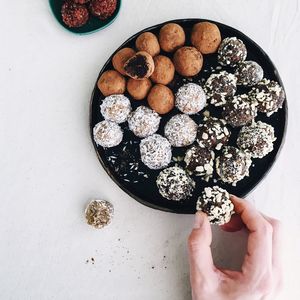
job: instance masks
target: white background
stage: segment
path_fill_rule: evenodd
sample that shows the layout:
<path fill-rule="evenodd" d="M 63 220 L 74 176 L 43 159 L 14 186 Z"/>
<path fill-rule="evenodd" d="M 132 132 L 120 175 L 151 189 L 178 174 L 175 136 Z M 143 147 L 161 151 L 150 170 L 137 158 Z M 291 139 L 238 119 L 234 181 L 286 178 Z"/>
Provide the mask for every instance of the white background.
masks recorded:
<path fill-rule="evenodd" d="M 266 0 L 174 1 L 124 0 L 121 12 L 117 20 L 106 30 L 87 36 L 76 36 L 62 29 L 52 15 L 47 1 L 1 1 L 0 100 L 0 299 L 65 299 L 137 300 L 189 300 L 190 294 L 186 248 L 186 240 L 193 224 L 193 216 L 169 214 L 147 208 L 134 201 L 116 186 L 102 169 L 96 157 L 89 135 L 88 120 L 89 100 L 98 72 L 111 53 L 132 34 L 144 28 L 170 19 L 192 17 L 209 18 L 235 27 L 251 37 L 268 53 L 278 68 L 286 88 L 289 106 L 289 122 L 287 139 L 279 159 L 267 178 L 248 198 L 263 212 L 281 219 L 285 225 L 285 247 L 287 254 L 284 262 L 285 288 L 281 299 L 300 300 L 299 270 L 300 266 L 300 199 L 299 195 L 300 177 L 299 173 L 300 101 L 299 95 L 300 37 L 299 0 Z M 245 233 L 224 233 L 214 228 L 213 249 L 216 263 L 234 268 L 240 264 L 245 244 Z M 88 200 L 95 197 L 106 199 L 114 204 L 116 213 L 113 223 L 104 230 L 95 230 L 85 224 L 83 211 Z M 96 262 L 91 263 L 92 256 Z"/>

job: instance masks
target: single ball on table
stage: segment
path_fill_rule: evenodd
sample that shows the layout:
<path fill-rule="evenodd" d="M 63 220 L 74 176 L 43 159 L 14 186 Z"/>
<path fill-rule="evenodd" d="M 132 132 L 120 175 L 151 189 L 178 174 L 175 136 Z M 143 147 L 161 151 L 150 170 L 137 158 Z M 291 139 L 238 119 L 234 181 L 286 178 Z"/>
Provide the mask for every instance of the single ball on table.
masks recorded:
<path fill-rule="evenodd" d="M 200 22 L 196 24 L 193 27 L 191 35 L 191 41 L 192 45 L 196 47 L 201 53 L 206 54 L 215 53 L 217 50 L 221 42 L 221 34 L 219 29 L 218 26 L 210 22 Z"/>
<path fill-rule="evenodd" d="M 129 79 L 127 82 L 127 90 L 130 95 L 136 100 L 140 100 L 145 99 L 149 92 L 151 88 L 152 84 L 150 80 L 148 78 L 137 80 L 130 78 Z"/>
<path fill-rule="evenodd" d="M 197 135 L 197 141 L 200 147 L 203 148 L 220 150 L 223 146 L 227 144 L 231 134 L 229 130 L 226 126 L 226 124 L 224 120 L 215 118 L 214 117 L 210 117 L 203 120 L 205 121 L 199 125 Z"/>
<path fill-rule="evenodd" d="M 140 149 L 141 159 L 144 164 L 151 169 L 161 169 L 167 167 L 171 161 L 172 155 L 171 145 L 167 139 L 158 134 L 154 134 L 142 140 L 140 144 Z"/>
<path fill-rule="evenodd" d="M 273 150 L 273 142 L 276 140 L 274 132 L 274 128 L 270 125 L 260 121 L 247 126 L 242 127 L 239 133 L 237 140 L 237 144 L 240 149 L 245 151 L 249 153 L 253 158 L 262 158 Z"/>
<path fill-rule="evenodd" d="M 169 200 L 178 201 L 184 200 L 190 196 L 191 196 L 193 191 L 195 187 L 195 183 L 184 170 L 178 167 L 170 167 L 161 171 L 158 176 L 156 182 L 160 194 L 165 198 Z"/>
<path fill-rule="evenodd" d="M 230 146 L 224 146 L 221 156 L 217 157 L 216 162 L 216 169 L 217 173 L 222 181 L 226 183 L 229 183 L 235 186 L 238 181 L 242 180 L 245 176 L 249 176 L 249 169 L 252 163 L 251 158 L 249 154 L 237 148 Z"/>
<path fill-rule="evenodd" d="M 154 111 L 151 109 L 145 106 L 139 106 L 138 108 L 129 115 L 128 120 L 129 129 L 137 136 L 141 138 L 144 138 L 155 133 L 158 130 L 160 122 L 161 117 Z"/>
<path fill-rule="evenodd" d="M 116 146 L 120 144 L 123 138 L 123 132 L 121 128 L 118 124 L 115 123 L 110 121 L 105 120 L 98 123 L 94 126 L 93 131 L 94 140 L 96 144 L 106 148 L 112 147 Z"/>
<path fill-rule="evenodd" d="M 175 53 L 173 58 L 173 62 L 175 67 L 175 70 L 181 75 L 187 77 L 191 77 L 196 75 L 201 71 L 203 64 L 203 59 L 202 55 L 195 47 L 191 47 L 185 46 L 186 47 L 179 48 Z"/>
<path fill-rule="evenodd" d="M 100 77 L 97 83 L 97 85 L 99 89 L 104 96 L 108 96 L 114 94 L 122 94 L 125 92 L 126 88 L 126 81 L 124 77 L 121 74 L 114 70 L 108 70 L 103 73 Z"/>
<path fill-rule="evenodd" d="M 140 51 L 144 51 L 148 53 L 153 57 L 159 54 L 160 52 L 160 46 L 157 38 L 153 33 L 149 32 L 145 32 L 141 34 L 140 34 L 136 40 L 135 44 L 137 49 Z"/>
<path fill-rule="evenodd" d="M 247 55 L 247 51 L 246 47 L 243 42 L 235 37 L 226 37 L 222 42 L 218 50 L 218 61 L 221 65 L 234 67 L 239 63 L 243 62 L 246 59 Z"/>
<path fill-rule="evenodd" d="M 175 72 L 175 68 L 170 58 L 167 57 L 162 55 L 159 55 L 153 58 L 155 67 L 153 72 L 151 76 L 151 80 L 156 83 L 158 83 L 166 85 L 170 83 L 173 80 Z"/>
<path fill-rule="evenodd" d="M 195 141 L 197 133 L 197 125 L 188 115 L 182 114 L 177 114 L 170 119 L 165 126 L 164 131 L 165 137 L 168 139 L 172 146 L 177 147 L 182 147 L 190 145 Z"/>
<path fill-rule="evenodd" d="M 237 88 L 237 78 L 232 74 L 225 71 L 218 72 L 220 73 L 210 75 L 205 84 L 204 89 L 206 93 L 207 97 L 210 101 L 210 103 L 217 107 L 225 105 L 227 101 L 227 99 L 234 96 L 236 92 Z"/>
<path fill-rule="evenodd" d="M 80 27 L 87 23 L 89 17 L 89 13 L 87 8 L 84 5 L 75 3 L 70 1 L 66 1 L 62 6 L 61 13 L 62 19 L 65 25 L 66 24 L 68 27 L 73 28 Z"/>
<path fill-rule="evenodd" d="M 150 107 L 155 111 L 160 114 L 165 114 L 172 110 L 174 106 L 174 96 L 172 92 L 167 86 L 160 84 L 155 84 L 151 89 L 148 95 L 147 100 Z"/>
<path fill-rule="evenodd" d="M 126 74 L 124 67 L 125 62 L 130 58 L 135 55 L 136 51 L 131 48 L 124 48 L 120 50 L 113 56 L 112 61 L 113 66 L 115 69 L 116 70 L 123 75 L 127 75 Z"/>
<path fill-rule="evenodd" d="M 161 28 L 159 34 L 159 42 L 162 49 L 166 52 L 172 52 L 179 48 L 183 46 L 185 42 L 185 34 L 183 28 L 179 25 L 175 23 L 168 23 Z"/>
<path fill-rule="evenodd" d="M 184 85 L 179 88 L 176 94 L 176 98 L 175 103 L 176 107 L 182 112 L 189 115 L 195 114 L 202 110 L 206 105 L 206 96 L 201 86 L 197 84 L 193 83 L 189 83 Z"/>
<path fill-rule="evenodd" d="M 240 95 L 234 96 L 232 100 L 226 104 L 223 108 L 223 116 L 227 123 L 228 123 L 233 127 L 237 127 L 241 126 L 246 125 L 252 122 L 257 115 L 257 102 L 253 101 L 251 101 L 247 95 L 243 94 L 244 95 Z"/>
<path fill-rule="evenodd" d="M 260 65 L 253 61 L 244 61 L 239 64 L 235 72 L 235 76 L 237 77 L 237 83 L 238 85 L 251 86 L 255 85 L 263 79 L 263 77 L 264 73 L 262 68 Z"/>
<path fill-rule="evenodd" d="M 267 113 L 267 117 L 278 111 L 279 108 L 282 108 L 282 105 L 285 99 L 285 93 L 282 87 L 276 81 L 272 81 L 265 78 L 256 85 L 258 86 L 253 87 L 249 94 L 250 99 L 253 101 L 257 101 L 258 105 L 257 107 L 259 112 Z"/>
<path fill-rule="evenodd" d="M 91 0 L 90 3 L 89 8 L 91 12 L 94 16 L 99 18 L 101 20 L 105 20 L 111 16 L 112 16 L 116 9 L 117 5 L 117 0 Z"/>
<path fill-rule="evenodd" d="M 234 213 L 234 206 L 230 199 L 230 196 L 228 192 L 218 186 L 211 187 L 206 187 L 198 199 L 196 207 L 197 211 L 202 211 L 207 214 L 209 220 L 211 224 L 224 225 L 230 221 L 231 217 Z"/>

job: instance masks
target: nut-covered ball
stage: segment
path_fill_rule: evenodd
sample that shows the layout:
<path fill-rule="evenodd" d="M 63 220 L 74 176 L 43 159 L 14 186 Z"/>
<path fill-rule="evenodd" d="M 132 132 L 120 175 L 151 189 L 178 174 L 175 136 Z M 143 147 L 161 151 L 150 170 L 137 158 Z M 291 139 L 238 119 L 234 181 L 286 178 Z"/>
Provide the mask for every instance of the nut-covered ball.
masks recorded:
<path fill-rule="evenodd" d="M 100 77 L 97 83 L 97 85 L 99 89 L 104 96 L 108 96 L 114 94 L 122 94 L 125 92 L 126 88 L 126 81 L 124 77 L 118 72 L 114 70 L 108 70 L 103 73 Z"/>
<path fill-rule="evenodd" d="M 91 12 L 94 16 L 99 18 L 101 20 L 105 20 L 111 16 L 112 16 L 116 9 L 117 5 L 117 0 L 91 0 L 90 3 L 89 8 Z"/>
<path fill-rule="evenodd" d="M 155 84 L 151 89 L 149 93 L 147 98 L 149 106 L 155 111 L 160 114 L 165 114 L 172 110 L 174 106 L 174 96 L 172 92 L 167 86 L 160 84 Z"/>
<path fill-rule="evenodd" d="M 166 52 L 172 52 L 179 48 L 183 46 L 185 42 L 185 33 L 182 27 L 179 25 L 175 23 L 169 23 L 165 25 L 160 29 L 159 38 L 159 42 L 162 49 Z"/>
<path fill-rule="evenodd" d="M 131 48 L 124 48 L 120 50 L 113 56 L 112 61 L 113 67 L 119 72 L 123 75 L 126 75 L 126 73 L 124 69 L 124 65 L 126 61 L 134 55 L 135 55 L 135 50 L 134 50 Z"/>
<path fill-rule="evenodd" d="M 152 56 L 155 56 L 159 54 L 160 52 L 160 46 L 157 38 L 153 33 L 149 32 L 145 32 L 141 34 L 140 34 L 136 40 L 135 44 L 137 49 L 140 51 L 144 51 L 148 53 Z"/>
<path fill-rule="evenodd" d="M 70 1 L 66 1 L 62 6 L 61 13 L 63 22 L 69 27 L 72 28 L 76 27 L 80 27 L 87 23 L 89 17 L 89 13 L 87 8 L 84 5 L 75 3 Z"/>
<path fill-rule="evenodd" d="M 167 57 L 162 55 L 159 55 L 153 58 L 155 67 L 154 71 L 151 76 L 151 80 L 156 83 L 158 83 L 166 85 L 170 83 L 173 79 L 174 78 L 175 68 L 171 59 Z"/>
<path fill-rule="evenodd" d="M 221 42 L 221 34 L 219 29 L 218 26 L 210 22 L 201 22 L 194 25 L 192 30 L 191 37 L 191 42 L 201 53 L 206 54 L 215 53 L 217 50 Z"/>
<path fill-rule="evenodd" d="M 238 85 L 251 86 L 255 85 L 263 79 L 264 72 L 263 71 L 262 67 L 257 63 L 253 61 L 244 61 L 239 64 L 235 72 L 235 75 L 237 79 L 237 83 Z"/>
<path fill-rule="evenodd" d="M 151 81 L 147 78 L 137 80 L 130 78 L 129 79 L 127 82 L 127 90 L 130 95 L 136 100 L 140 100 L 145 99 L 148 94 L 150 90 L 152 85 Z"/>
<path fill-rule="evenodd" d="M 179 48 L 175 53 L 173 58 L 173 62 L 176 70 L 180 75 L 188 77 L 194 76 L 198 74 L 202 68 L 203 64 L 203 59 L 202 55 L 195 47 L 191 47 L 185 46 L 186 47 Z"/>

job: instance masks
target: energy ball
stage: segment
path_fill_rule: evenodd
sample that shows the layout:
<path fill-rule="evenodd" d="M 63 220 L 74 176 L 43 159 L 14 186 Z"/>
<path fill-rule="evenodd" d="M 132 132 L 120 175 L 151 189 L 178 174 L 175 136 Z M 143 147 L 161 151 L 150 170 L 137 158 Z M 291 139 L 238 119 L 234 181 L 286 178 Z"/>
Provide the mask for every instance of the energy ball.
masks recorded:
<path fill-rule="evenodd" d="M 213 173 L 214 157 L 214 152 L 206 148 L 202 148 L 198 146 L 193 146 L 189 149 L 188 149 L 185 155 L 184 162 L 186 163 L 186 167 L 188 171 L 195 173 L 195 175 L 203 177 L 207 180 L 211 177 Z"/>
<path fill-rule="evenodd" d="M 237 83 L 238 85 L 251 86 L 255 85 L 263 79 L 263 77 L 264 73 L 262 68 L 260 65 L 253 61 L 244 61 L 239 64 L 235 72 L 235 76 L 237 77 Z"/>
<path fill-rule="evenodd" d="M 121 128 L 118 124 L 115 123 L 110 121 L 105 120 L 100 122 L 94 126 L 93 131 L 94 140 L 96 144 L 106 148 L 112 147 L 116 146 L 120 144 L 123 138 L 123 132 Z"/>
<path fill-rule="evenodd" d="M 226 183 L 229 183 L 235 186 L 238 181 L 242 180 L 245 176 L 249 176 L 249 169 L 252 163 L 251 158 L 249 154 L 237 148 L 231 146 L 227 146 L 223 148 L 222 156 L 217 157 L 216 162 L 216 169 L 217 173 L 222 181 Z"/>
<path fill-rule="evenodd" d="M 125 92 L 126 88 L 126 81 L 124 77 L 118 72 L 114 70 L 108 70 L 103 73 L 100 77 L 97 83 L 97 85 L 99 89 L 104 96 L 108 96 L 114 94 L 122 94 Z"/>
<path fill-rule="evenodd" d="M 152 56 L 155 56 L 159 54 L 160 52 L 160 46 L 157 38 L 153 33 L 149 32 L 145 32 L 141 34 L 140 34 L 136 40 L 135 44 L 137 49 L 140 51 L 144 51 L 148 53 Z"/>
<path fill-rule="evenodd" d="M 118 123 L 122 123 L 126 121 L 130 112 L 131 112 L 131 107 L 130 100 L 125 96 L 121 94 L 117 95 L 112 95 L 105 98 L 100 106 L 101 112 L 101 113 L 106 120 L 112 121 Z"/>
<path fill-rule="evenodd" d="M 147 98 L 149 106 L 155 111 L 160 114 L 165 114 L 172 110 L 174 106 L 174 96 L 172 92 L 167 86 L 161 84 L 157 84 L 152 87 L 152 88 L 149 93 Z"/>
<path fill-rule="evenodd" d="M 247 55 L 247 51 L 246 47 L 243 42 L 235 37 L 228 37 L 223 40 L 218 50 L 218 61 L 221 65 L 235 67 L 238 63 L 242 62 L 246 59 Z"/>
<path fill-rule="evenodd" d="M 201 86 L 197 84 L 193 83 L 189 83 L 184 85 L 179 88 L 176 94 L 175 104 L 178 109 L 182 112 L 189 115 L 195 114 L 202 110 L 206 105 L 206 96 Z"/>
<path fill-rule="evenodd" d="M 140 144 L 140 149 L 141 159 L 144 164 L 151 169 L 160 169 L 164 168 L 169 165 L 172 157 L 172 152 L 170 143 L 167 139 L 158 134 L 154 134 L 142 140 Z"/>
<path fill-rule="evenodd" d="M 259 121 L 256 123 L 254 123 L 248 126 L 244 126 L 240 131 L 237 140 L 237 144 L 240 149 L 245 151 L 249 153 L 253 158 L 262 158 L 273 150 L 273 142 L 276 140 L 274 132 L 274 128 L 270 125 Z"/>
<path fill-rule="evenodd" d="M 150 80 L 148 78 L 137 80 L 130 78 L 127 82 L 127 90 L 130 95 L 136 100 L 140 100 L 145 99 L 151 88 L 152 84 Z"/>
<path fill-rule="evenodd" d="M 160 194 L 165 198 L 169 200 L 178 201 L 184 200 L 190 196 L 191 196 L 193 191 L 195 187 L 195 183 L 184 170 L 178 167 L 170 167 L 161 171 L 158 176 L 156 182 Z"/>
<path fill-rule="evenodd" d="M 218 26 L 212 23 L 208 22 L 201 22 L 194 25 L 192 30 L 191 37 L 191 41 L 192 45 L 196 47 L 201 53 L 206 54 L 215 53 L 217 50 L 221 42 L 221 34 L 219 29 Z"/>
<path fill-rule="evenodd" d="M 158 130 L 160 122 L 160 117 L 156 112 L 149 108 L 145 106 L 139 106 L 138 108 L 129 115 L 128 120 L 129 129 L 137 136 L 141 138 L 144 138 L 155 133 Z"/>
<path fill-rule="evenodd" d="M 199 125 L 197 133 L 197 141 L 200 147 L 203 148 L 220 150 L 223 146 L 227 144 L 231 134 L 229 130 L 226 126 L 225 124 L 226 124 L 224 120 L 215 118 L 214 117 L 204 118 L 204 122 Z"/>
<path fill-rule="evenodd" d="M 124 67 L 125 62 L 134 55 L 135 55 L 136 51 L 131 48 L 124 48 L 120 50 L 113 56 L 112 61 L 113 66 L 117 71 L 123 75 L 127 75 L 126 74 Z"/>
<path fill-rule="evenodd" d="M 154 63 L 153 59 L 151 55 L 144 51 L 140 51 L 126 61 L 124 68 L 125 71 L 128 76 L 134 79 L 142 79 L 147 78 L 151 76 L 154 70 Z"/>
<path fill-rule="evenodd" d="M 151 80 L 156 83 L 158 83 L 166 85 L 170 83 L 173 80 L 175 72 L 175 68 L 170 58 L 167 57 L 162 55 L 159 55 L 153 58 L 155 67 L 153 72 L 151 76 Z"/>
<path fill-rule="evenodd" d="M 183 28 L 179 25 L 175 23 L 168 23 L 161 28 L 159 34 L 159 39 L 160 47 L 166 52 L 172 52 L 179 48 L 183 46 L 185 42 L 185 34 Z"/>
<path fill-rule="evenodd" d="M 165 126 L 164 131 L 165 137 L 168 139 L 172 146 L 177 147 L 182 147 L 190 145 L 195 141 L 197 133 L 197 125 L 188 115 L 182 114 L 177 114 L 170 119 Z"/>
<path fill-rule="evenodd" d="M 198 74 L 202 68 L 203 64 L 203 59 L 202 55 L 195 47 L 191 47 L 185 46 L 186 47 L 179 48 L 175 53 L 173 59 L 175 69 L 179 74 L 183 76 L 188 77 L 194 76 Z"/>
<path fill-rule="evenodd" d="M 117 0 L 91 0 L 90 3 L 89 8 L 91 12 L 94 16 L 99 18 L 101 20 L 105 20 L 111 16 L 112 16 L 116 9 L 117 5 Z"/>
<path fill-rule="evenodd" d="M 272 81 L 265 78 L 256 85 L 258 86 L 253 87 L 249 94 L 250 99 L 253 101 L 257 101 L 258 105 L 257 107 L 259 112 L 267 113 L 267 117 L 278 111 L 279 108 L 282 108 L 282 105 L 285 99 L 285 93 L 282 87 L 276 81 Z"/>
<path fill-rule="evenodd" d="M 231 101 L 226 104 L 223 108 L 223 116 L 227 123 L 228 123 L 233 127 L 237 127 L 245 125 L 251 123 L 257 115 L 257 102 L 255 101 L 251 101 L 248 96 L 249 95 L 243 94 L 242 95 L 238 95 L 233 97 Z"/>
<path fill-rule="evenodd" d="M 227 98 L 233 97 L 235 95 L 237 88 L 237 78 L 232 74 L 225 71 L 218 72 L 220 73 L 210 75 L 205 84 L 204 89 L 206 93 L 207 97 L 210 101 L 210 103 L 217 107 L 225 105 L 227 101 Z"/>
<path fill-rule="evenodd" d="M 228 192 L 218 186 L 211 187 L 206 187 L 198 199 L 196 207 L 197 211 L 202 211 L 207 214 L 209 222 L 212 224 L 223 225 L 230 221 L 231 217 L 234 213 L 234 206 L 230 199 L 230 196 Z"/>
<path fill-rule="evenodd" d="M 87 8 L 84 5 L 75 3 L 70 1 L 66 1 L 62 6 L 61 13 L 63 22 L 69 27 L 72 28 L 76 27 L 80 27 L 87 23 L 89 17 L 89 13 Z"/>

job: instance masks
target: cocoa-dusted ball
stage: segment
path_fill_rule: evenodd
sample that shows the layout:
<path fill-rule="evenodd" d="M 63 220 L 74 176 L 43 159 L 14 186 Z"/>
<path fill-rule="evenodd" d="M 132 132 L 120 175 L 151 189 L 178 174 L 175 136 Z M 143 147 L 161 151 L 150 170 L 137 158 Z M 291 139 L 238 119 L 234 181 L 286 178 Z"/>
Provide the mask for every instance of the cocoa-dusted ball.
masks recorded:
<path fill-rule="evenodd" d="M 105 20 L 111 16 L 112 16 L 116 9 L 117 5 L 117 0 L 92 0 L 90 1 L 90 5 L 89 7 L 91 12 L 94 16 L 99 18 L 101 20 Z"/>
<path fill-rule="evenodd" d="M 159 42 L 162 49 L 167 52 L 172 52 L 179 48 L 183 46 L 185 42 L 185 34 L 183 28 L 179 25 L 175 23 L 169 23 L 165 25 L 160 29 L 159 38 Z"/>
<path fill-rule="evenodd" d="M 173 60 L 175 68 L 178 73 L 183 76 L 189 77 L 197 75 L 200 71 L 202 67 L 203 63 L 203 59 L 202 54 L 194 47 L 190 47 L 186 46 L 177 50 L 174 55 Z"/>
<path fill-rule="evenodd" d="M 70 1 L 66 1 L 63 5 L 61 11 L 62 19 L 63 21 L 67 26 L 71 28 L 76 27 L 80 27 L 87 23 L 89 17 L 89 13 L 87 9 L 84 5 L 78 4 Z"/>
<path fill-rule="evenodd" d="M 166 85 L 170 83 L 173 79 L 174 78 L 175 68 L 170 58 L 167 57 L 162 55 L 159 55 L 153 58 L 155 67 L 153 74 L 151 75 L 151 79 L 153 82 L 162 84 Z"/>
<path fill-rule="evenodd" d="M 219 29 L 218 26 L 210 22 L 201 22 L 194 25 L 192 30 L 191 37 L 191 41 L 192 43 L 201 53 L 206 54 L 215 53 L 217 50 L 221 42 L 221 34 Z"/>
<path fill-rule="evenodd" d="M 119 72 L 123 75 L 126 75 L 126 73 L 124 69 L 124 65 L 126 61 L 134 55 L 135 55 L 135 50 L 134 50 L 131 48 L 124 48 L 120 50 L 113 56 L 112 61 L 113 67 Z"/>
<path fill-rule="evenodd" d="M 138 36 L 135 43 L 137 49 L 140 51 L 145 51 L 151 55 L 151 56 L 155 56 L 159 54 L 160 50 L 160 46 L 157 38 L 153 33 L 149 32 L 145 32 Z"/>
<path fill-rule="evenodd" d="M 114 70 L 108 70 L 103 73 L 100 77 L 97 83 L 97 85 L 99 89 L 104 96 L 108 96 L 114 94 L 122 94 L 125 92 L 126 88 L 126 81 L 124 77 L 118 72 Z"/>
<path fill-rule="evenodd" d="M 160 114 L 165 114 L 172 110 L 174 106 L 174 96 L 172 92 L 167 86 L 161 84 L 157 84 L 153 86 L 148 95 L 148 103 L 151 108 L 155 111 Z"/>
<path fill-rule="evenodd" d="M 150 80 L 147 78 L 139 80 L 137 80 L 130 78 L 127 82 L 127 90 L 130 95 L 136 100 L 141 100 L 145 98 L 149 92 L 152 85 Z"/>

